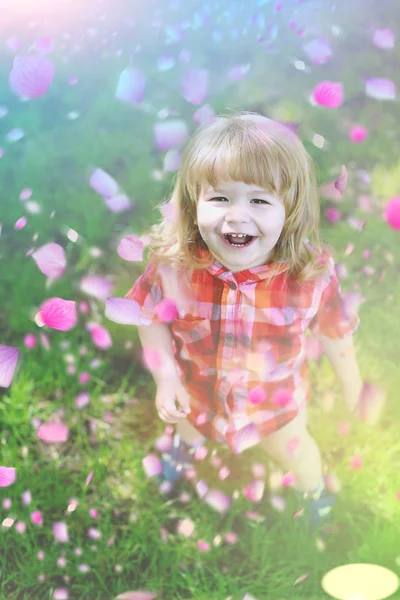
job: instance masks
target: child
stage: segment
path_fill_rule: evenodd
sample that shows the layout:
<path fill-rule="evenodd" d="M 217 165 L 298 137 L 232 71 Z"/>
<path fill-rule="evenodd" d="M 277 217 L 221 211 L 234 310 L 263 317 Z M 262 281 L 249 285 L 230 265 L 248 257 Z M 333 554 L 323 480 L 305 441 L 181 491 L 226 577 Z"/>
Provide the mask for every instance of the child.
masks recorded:
<path fill-rule="evenodd" d="M 188 447 L 201 445 L 206 439 L 227 445 L 235 454 L 255 445 L 294 475 L 294 490 L 307 500 L 306 508 L 311 528 L 332 508 L 333 498 L 325 493 L 319 448 L 307 428 L 307 404 L 310 398 L 304 349 L 306 328 L 319 331 L 328 357 L 341 383 L 347 408 L 352 411 L 356 407 L 362 384 L 354 354 L 352 334 L 359 326 L 359 316 L 346 308 L 330 250 L 321 246 L 319 238 L 319 203 L 313 162 L 298 137 L 285 126 L 255 113 L 241 112 L 233 115 L 219 116 L 196 131 L 185 150 L 177 176 L 171 202 L 163 207 L 164 220 L 150 229 L 148 265 L 126 297 L 136 300 L 141 309 L 140 341 L 144 350 L 158 353 L 161 365 L 150 367 L 157 387 L 156 405 L 160 418 L 167 423 L 176 423 L 175 447 L 164 464 L 164 476 L 171 480 L 182 476 L 182 463 L 189 462 Z"/>

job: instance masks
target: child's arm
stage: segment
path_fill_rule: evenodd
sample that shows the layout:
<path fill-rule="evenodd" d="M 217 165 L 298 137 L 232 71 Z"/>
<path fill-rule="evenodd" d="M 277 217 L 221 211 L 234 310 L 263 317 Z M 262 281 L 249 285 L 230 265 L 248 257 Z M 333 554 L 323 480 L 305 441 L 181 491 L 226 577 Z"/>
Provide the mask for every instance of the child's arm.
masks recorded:
<path fill-rule="evenodd" d="M 349 411 L 355 410 L 359 400 L 363 384 L 355 354 L 353 335 L 350 335 L 343 339 L 331 339 L 321 334 L 320 336 L 324 346 L 325 352 L 332 367 L 337 377 L 341 384 L 343 396 L 345 404 Z"/>
<path fill-rule="evenodd" d="M 151 372 L 157 386 L 162 380 L 180 378 L 176 365 L 172 342 L 173 340 L 170 329 L 167 324 L 153 324 L 148 326 L 138 326 L 138 331 L 140 340 L 143 350 L 148 349 L 156 350 L 159 354 L 161 366 L 157 368 L 147 366 Z"/>

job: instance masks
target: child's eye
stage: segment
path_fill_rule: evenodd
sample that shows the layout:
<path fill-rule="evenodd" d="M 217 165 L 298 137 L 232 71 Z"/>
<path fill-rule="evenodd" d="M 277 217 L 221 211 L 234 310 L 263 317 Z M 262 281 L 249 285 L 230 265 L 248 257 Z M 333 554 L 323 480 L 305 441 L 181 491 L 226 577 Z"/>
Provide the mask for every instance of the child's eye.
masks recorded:
<path fill-rule="evenodd" d="M 221 199 L 223 200 L 227 199 L 224 197 L 214 197 L 216 198 L 212 198 L 211 201 L 217 201 Z M 270 204 L 269 202 L 261 199 L 253 199 L 257 202 L 261 202 L 266 204 Z"/>

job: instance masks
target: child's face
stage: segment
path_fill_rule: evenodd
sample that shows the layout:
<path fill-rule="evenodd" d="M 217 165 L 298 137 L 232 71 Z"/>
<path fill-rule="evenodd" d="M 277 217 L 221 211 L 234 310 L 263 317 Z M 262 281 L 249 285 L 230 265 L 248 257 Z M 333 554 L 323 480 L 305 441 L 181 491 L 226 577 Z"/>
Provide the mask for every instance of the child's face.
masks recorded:
<path fill-rule="evenodd" d="M 272 250 L 276 244 L 281 234 L 285 219 L 285 209 L 281 199 L 270 194 L 267 190 L 258 191 L 258 187 L 229 179 L 218 184 L 215 189 L 207 185 L 202 187 L 197 206 L 197 213 L 198 227 L 201 235 L 209 250 L 216 259 L 233 273 L 258 266 L 267 264 Z M 231 246 L 223 238 L 223 233 L 245 233 L 256 237 L 249 246 L 238 248 Z"/>

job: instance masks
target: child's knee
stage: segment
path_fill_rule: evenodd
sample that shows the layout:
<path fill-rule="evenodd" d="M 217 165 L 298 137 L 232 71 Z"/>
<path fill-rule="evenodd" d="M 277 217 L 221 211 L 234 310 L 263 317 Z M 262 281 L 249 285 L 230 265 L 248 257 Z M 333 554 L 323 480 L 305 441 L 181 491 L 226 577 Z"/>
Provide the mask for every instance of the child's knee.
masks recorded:
<path fill-rule="evenodd" d="M 263 438 L 260 443 L 261 447 L 269 456 L 277 461 L 281 464 L 289 464 L 295 462 L 300 459 L 302 455 L 306 452 L 312 438 L 307 429 L 307 421 L 305 413 L 299 413 L 295 418 L 286 425 L 280 429 Z"/>

